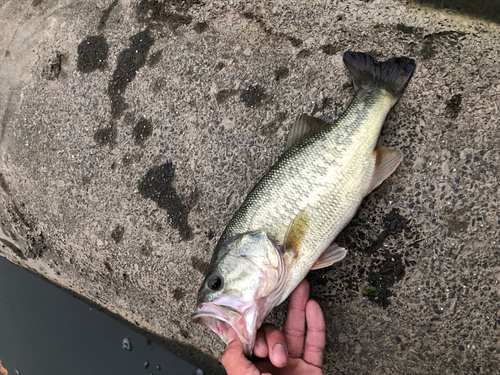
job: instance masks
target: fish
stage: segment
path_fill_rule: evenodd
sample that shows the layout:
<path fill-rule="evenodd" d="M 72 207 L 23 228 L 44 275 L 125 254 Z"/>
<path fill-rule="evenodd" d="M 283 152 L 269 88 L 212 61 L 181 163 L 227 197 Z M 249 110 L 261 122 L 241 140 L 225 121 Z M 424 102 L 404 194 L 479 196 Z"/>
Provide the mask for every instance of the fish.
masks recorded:
<path fill-rule="evenodd" d="M 244 352 L 248 357 L 252 355 L 258 329 L 265 318 L 274 307 L 282 303 L 311 270 L 327 267 L 343 259 L 347 253 L 346 249 L 332 242 L 355 215 L 363 198 L 394 172 L 404 156 L 401 151 L 385 147 L 375 149 L 384 120 L 405 89 L 416 67 L 414 59 L 396 56 L 381 63 L 366 53 L 349 51 L 344 53 L 343 60 L 353 79 L 355 93 L 351 102 L 343 114 L 333 123 L 305 114 L 300 115 L 289 131 L 285 152 L 253 188 L 225 228 L 214 250 L 207 274 L 200 287 L 192 320 L 210 328 L 228 345 L 228 329 L 233 328 L 243 344 Z"/>

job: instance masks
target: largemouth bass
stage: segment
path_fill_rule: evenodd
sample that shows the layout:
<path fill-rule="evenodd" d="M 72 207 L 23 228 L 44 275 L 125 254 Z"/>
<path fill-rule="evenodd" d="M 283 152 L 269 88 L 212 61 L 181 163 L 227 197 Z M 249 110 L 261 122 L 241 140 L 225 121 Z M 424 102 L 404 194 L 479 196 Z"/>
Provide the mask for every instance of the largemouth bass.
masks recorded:
<path fill-rule="evenodd" d="M 384 147 L 375 149 L 378 137 L 386 115 L 402 94 L 415 68 L 414 60 L 402 57 L 379 62 L 365 53 L 345 52 L 343 59 L 354 80 L 355 95 L 347 110 L 332 124 L 304 114 L 299 117 L 288 135 L 287 150 L 248 195 L 223 232 L 214 251 L 208 272 L 200 288 L 193 320 L 209 327 L 226 343 L 229 327 L 234 328 L 243 344 L 246 356 L 252 355 L 257 330 L 270 311 L 285 300 L 310 270 L 327 267 L 344 258 L 348 250 L 331 243 L 355 214 L 363 198 L 385 180 L 397 167 L 402 159 L 402 152 Z"/>

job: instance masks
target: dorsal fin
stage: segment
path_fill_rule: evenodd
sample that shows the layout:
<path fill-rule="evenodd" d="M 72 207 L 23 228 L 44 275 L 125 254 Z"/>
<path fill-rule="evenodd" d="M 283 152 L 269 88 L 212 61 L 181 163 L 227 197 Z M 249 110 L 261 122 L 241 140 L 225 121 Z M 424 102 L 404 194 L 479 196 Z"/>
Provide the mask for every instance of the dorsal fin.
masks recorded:
<path fill-rule="evenodd" d="M 331 124 L 319 118 L 313 117 L 306 114 L 303 114 L 298 117 L 296 121 L 293 125 L 288 135 L 287 140 L 285 151 L 299 141 L 310 135 L 327 128 L 331 126 Z"/>

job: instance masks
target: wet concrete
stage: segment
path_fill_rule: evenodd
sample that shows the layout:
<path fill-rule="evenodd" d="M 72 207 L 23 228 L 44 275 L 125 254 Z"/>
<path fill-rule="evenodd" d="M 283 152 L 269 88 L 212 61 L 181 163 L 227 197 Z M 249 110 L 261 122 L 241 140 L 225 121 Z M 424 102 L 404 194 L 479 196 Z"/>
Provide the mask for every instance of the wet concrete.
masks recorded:
<path fill-rule="evenodd" d="M 189 321 L 197 291 L 218 236 L 247 193 L 283 151 L 287 130 L 300 113 L 338 117 L 353 96 L 353 88 L 341 57 L 345 50 L 367 51 L 380 60 L 401 54 L 416 59 L 418 67 L 403 97 L 388 116 L 379 143 L 402 150 L 405 159 L 397 172 L 364 200 L 356 217 L 337 239 L 350 252 L 340 264 L 310 273 L 312 296 L 320 302 L 327 318 L 328 343 L 325 360 L 325 373 L 499 373 L 500 356 L 498 303 L 500 299 L 499 182 L 500 25 L 471 14 L 386 0 L 309 3 L 274 1 L 265 5 L 228 1 L 210 2 L 100 1 L 93 3 L 54 1 L 0 1 L 0 70 L 1 176 L 0 181 L 1 255 L 90 300 L 153 335 L 170 350 L 211 373 L 222 372 L 218 360 L 225 346 L 213 334 Z M 282 323 L 286 304 L 272 312 L 269 320 Z"/>

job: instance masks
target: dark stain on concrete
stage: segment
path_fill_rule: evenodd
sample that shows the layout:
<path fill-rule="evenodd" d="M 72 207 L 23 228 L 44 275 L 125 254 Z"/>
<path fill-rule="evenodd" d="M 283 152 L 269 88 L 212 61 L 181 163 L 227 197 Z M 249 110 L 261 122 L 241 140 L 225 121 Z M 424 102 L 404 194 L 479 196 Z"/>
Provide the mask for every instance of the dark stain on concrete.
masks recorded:
<path fill-rule="evenodd" d="M 111 236 L 115 243 L 116 244 L 120 243 L 122 240 L 125 232 L 125 228 L 123 226 L 119 225 L 117 225 L 115 229 L 112 231 Z"/>
<path fill-rule="evenodd" d="M 392 288 L 394 284 L 405 276 L 405 265 L 402 258 L 403 258 L 402 254 L 392 253 L 390 251 L 386 251 L 384 255 L 385 259 L 381 259 L 377 258 L 373 260 L 368 271 L 368 277 L 369 285 L 375 287 L 378 293 L 377 297 L 370 295 L 369 299 L 386 309 L 390 304 L 389 297 L 393 296 Z"/>
<path fill-rule="evenodd" d="M 155 0 L 141 0 L 136 8 L 136 14 L 137 20 L 141 23 L 145 23 L 148 27 L 155 28 L 165 25 L 172 31 L 183 25 L 189 25 L 192 21 L 192 17 L 185 14 L 193 5 L 201 3 L 198 1 L 189 1 L 169 0 L 162 2 Z"/>
<path fill-rule="evenodd" d="M 300 39 L 292 36 L 286 36 L 287 40 L 290 42 L 293 47 L 297 47 L 301 45 L 304 42 Z"/>
<path fill-rule="evenodd" d="M 123 165 L 127 167 L 131 165 L 140 161 L 143 155 L 142 153 L 136 154 L 126 153 L 122 159 L 122 161 Z"/>
<path fill-rule="evenodd" d="M 13 204 L 7 207 L 8 212 L 9 212 L 12 217 L 13 224 L 19 222 L 28 228 L 31 228 L 32 226 L 27 220 L 26 216 L 21 211 L 17 205 Z"/>
<path fill-rule="evenodd" d="M 95 142 L 101 146 L 109 145 L 112 148 L 116 140 L 117 135 L 117 131 L 115 127 L 113 126 L 109 126 L 111 127 L 102 128 L 97 130 L 94 134 L 93 138 Z"/>
<path fill-rule="evenodd" d="M 207 237 L 210 241 L 211 240 L 215 237 L 215 233 L 211 228 L 208 232 L 206 232 Z"/>
<path fill-rule="evenodd" d="M 164 77 L 158 77 L 154 82 L 152 86 L 152 91 L 156 94 L 160 92 L 166 87 L 167 83 L 167 79 Z"/>
<path fill-rule="evenodd" d="M 461 93 L 453 95 L 449 100 L 446 101 L 446 106 L 445 113 L 446 117 L 453 119 L 457 118 L 462 108 L 461 104 L 462 100 L 462 95 Z"/>
<path fill-rule="evenodd" d="M 99 69 L 103 69 L 107 66 L 108 50 L 108 45 L 106 39 L 100 35 L 90 36 L 84 39 L 78 46 L 77 51 L 78 55 L 77 62 L 77 69 L 83 73 L 89 73 Z"/>
<path fill-rule="evenodd" d="M 0 173 L 0 186 L 4 192 L 10 195 L 11 194 L 9 186 L 5 178 L 3 173 Z"/>
<path fill-rule="evenodd" d="M 28 259 L 26 258 L 35 259 L 40 258 L 46 252 L 50 249 L 46 242 L 43 232 L 40 231 L 33 220 L 29 219 L 27 215 L 21 211 L 21 209 L 17 205 L 13 204 L 9 206 L 8 205 L 7 209 L 11 216 L 13 224 L 22 224 L 27 230 L 26 236 L 27 244 L 27 248 L 25 252 L 23 252 L 23 259 Z M 24 204 L 21 203 L 20 206 L 24 208 Z"/>
<path fill-rule="evenodd" d="M 188 222 L 188 217 L 190 209 L 183 201 L 173 186 L 175 174 L 175 168 L 171 161 L 159 166 L 155 166 L 149 170 L 142 180 L 139 181 L 138 186 L 139 193 L 146 199 L 150 199 L 157 202 L 159 208 L 165 209 L 169 218 L 170 223 L 174 228 L 178 229 L 180 235 L 183 240 L 188 240 L 193 238 L 193 232 Z"/>
<path fill-rule="evenodd" d="M 91 179 L 91 177 L 86 175 L 82 176 L 82 186 L 86 186 L 90 185 Z"/>
<path fill-rule="evenodd" d="M 259 19 L 260 18 L 251 12 L 247 11 L 245 12 L 243 12 L 242 15 L 244 18 L 251 20 Z"/>
<path fill-rule="evenodd" d="M 288 67 L 280 67 L 274 71 L 274 77 L 276 81 L 278 81 L 286 78 L 290 75 L 290 71 Z"/>
<path fill-rule="evenodd" d="M 381 232 L 376 240 L 369 246 L 360 250 L 368 254 L 377 254 L 379 249 L 382 249 L 385 239 L 390 235 L 402 233 L 403 229 L 407 229 L 407 225 L 409 221 L 400 215 L 396 209 L 393 209 L 384 219 L 384 225 L 385 229 Z"/>
<path fill-rule="evenodd" d="M 265 93 L 264 89 L 258 85 L 251 85 L 239 95 L 241 100 L 242 100 L 246 107 L 254 108 L 259 107 L 263 104 L 263 100 L 267 99 L 268 97 Z"/>
<path fill-rule="evenodd" d="M 10 50 L 6 50 L 4 56 L 5 57 L 9 57 L 11 54 Z"/>
<path fill-rule="evenodd" d="M 436 49 L 436 45 L 445 48 L 453 47 L 458 50 L 462 49 L 458 42 L 460 37 L 466 35 L 466 33 L 454 31 L 445 31 L 431 34 L 424 36 L 422 45 L 420 53 L 421 53 L 423 59 L 425 60 L 433 58 L 437 53 Z"/>
<path fill-rule="evenodd" d="M 191 263 L 193 268 L 200 272 L 201 274 L 205 275 L 209 268 L 209 263 L 202 259 L 192 256 L 191 259 Z"/>
<path fill-rule="evenodd" d="M 150 120 L 143 118 L 141 118 L 134 127 L 132 131 L 132 135 L 134 139 L 136 145 L 142 145 L 153 133 L 153 126 Z"/>
<path fill-rule="evenodd" d="M 279 128 L 287 117 L 287 114 L 284 112 L 278 112 L 275 117 L 272 121 L 261 126 L 260 131 L 260 133 L 264 136 L 270 136 L 276 133 Z"/>
<path fill-rule="evenodd" d="M 277 32 L 263 20 L 260 16 L 256 15 L 251 12 L 247 11 L 242 13 L 242 16 L 247 19 L 255 21 L 259 26 L 264 33 L 268 36 L 278 40 L 286 40 L 290 42 L 292 46 L 297 47 L 303 43 L 301 39 L 291 36 L 281 32 Z"/>
<path fill-rule="evenodd" d="M 376 240 L 369 246 L 360 251 L 374 256 L 370 266 L 367 271 L 369 285 L 376 288 L 378 295 L 368 297 L 374 302 L 385 308 L 391 304 L 388 299 L 392 294 L 392 288 L 395 282 L 399 281 L 404 277 L 406 266 L 415 265 L 413 261 L 404 260 L 403 255 L 384 249 L 383 245 L 385 240 L 391 235 L 396 235 L 402 233 L 404 229 L 407 238 L 412 238 L 412 234 L 408 225 L 409 221 L 399 214 L 398 210 L 394 209 L 384 218 L 384 225 L 385 229 L 381 232 Z M 421 239 L 414 242 L 411 246 L 416 245 L 416 247 Z M 364 239 L 364 234 L 362 233 L 358 236 Z"/>
<path fill-rule="evenodd" d="M 34 7 L 35 7 L 42 4 L 43 2 L 43 0 L 33 0 L 32 4 L 30 4 Z"/>
<path fill-rule="evenodd" d="M 422 30 L 419 28 L 414 27 L 405 25 L 401 23 L 400 23 L 396 25 L 396 30 L 401 31 L 403 34 L 412 35 L 416 34 Z"/>
<path fill-rule="evenodd" d="M 118 56 L 116 68 L 108 85 L 107 93 L 110 99 L 111 105 L 112 118 L 115 119 L 120 117 L 127 106 L 123 96 L 128 85 L 136 76 L 138 70 L 144 66 L 146 62 L 146 58 L 150 48 L 153 44 L 154 40 L 150 35 L 149 29 L 144 29 L 130 38 L 131 43 L 130 47 L 122 51 Z"/>
<path fill-rule="evenodd" d="M 163 53 L 163 49 L 162 49 L 150 55 L 150 56 L 147 63 L 148 63 L 148 66 L 152 67 L 157 65 L 161 60 Z"/>
<path fill-rule="evenodd" d="M 46 243 L 43 232 L 38 232 L 32 229 L 28 234 L 28 250 L 27 257 L 34 259 L 41 258 L 45 252 L 49 249 Z"/>
<path fill-rule="evenodd" d="M 104 261 L 104 263 L 103 263 L 106 269 L 110 274 L 111 272 L 112 274 L 113 270 L 109 262 L 108 261 Z"/>
<path fill-rule="evenodd" d="M 468 222 L 464 222 L 459 220 L 453 220 L 448 223 L 448 227 L 453 231 L 457 233 L 467 231 L 468 227 Z"/>
<path fill-rule="evenodd" d="M 147 242 L 141 246 L 140 251 L 141 255 L 145 256 L 149 256 L 151 255 L 153 250 L 149 242 Z"/>
<path fill-rule="evenodd" d="M 255 21 L 264 29 L 267 27 L 261 17 L 249 11 L 246 11 L 242 13 L 242 16 L 246 19 Z M 264 31 L 266 31 L 265 29 Z"/>
<path fill-rule="evenodd" d="M 323 52 L 328 55 L 333 55 L 342 50 L 343 50 L 343 46 L 342 46 L 339 44 L 335 45 L 331 44 L 325 44 L 327 45 L 323 45 L 320 47 Z"/>
<path fill-rule="evenodd" d="M 333 99 L 328 97 L 324 97 L 322 100 L 320 106 L 316 101 L 311 115 L 312 116 L 319 112 L 323 112 L 328 108 L 330 108 L 333 102 Z"/>
<path fill-rule="evenodd" d="M 307 50 L 308 49 L 304 49 L 300 51 L 297 56 L 299 58 L 305 58 L 310 56 L 311 55 L 311 51 Z"/>
<path fill-rule="evenodd" d="M 43 78 L 50 80 L 54 80 L 58 78 L 61 72 L 62 66 L 62 62 L 63 56 L 60 52 L 56 51 L 55 56 L 50 59 L 48 63 L 44 66 L 41 73 Z"/>
<path fill-rule="evenodd" d="M 100 21 L 99 21 L 97 29 L 100 30 L 101 30 L 105 27 L 106 23 L 109 18 L 110 14 L 114 7 L 118 4 L 118 0 L 114 0 L 110 5 L 110 6 L 103 11 L 102 14 Z"/>
<path fill-rule="evenodd" d="M 322 292 L 321 297 L 340 302 L 355 298 L 359 298 L 361 291 L 368 286 L 376 287 L 377 295 L 369 297 L 371 301 L 385 308 L 390 305 L 389 299 L 393 294 L 393 286 L 405 276 L 406 267 L 415 266 L 415 261 L 406 259 L 410 254 L 407 250 L 404 254 L 396 249 L 390 249 L 383 246 L 385 240 L 391 235 L 402 235 L 404 231 L 405 240 L 414 240 L 408 247 L 418 247 L 421 240 L 415 240 L 415 234 L 408 225 L 409 221 L 402 217 L 395 208 L 383 219 L 384 229 L 377 239 L 372 242 L 370 246 L 363 249 L 359 249 L 359 243 L 366 240 L 366 235 L 358 229 L 369 224 L 365 219 L 354 220 L 337 238 L 335 242 L 348 249 L 356 249 L 366 254 L 362 258 L 363 264 L 354 264 L 346 259 L 340 268 L 333 268 L 327 274 L 325 270 L 311 271 L 307 277 L 312 283 L 321 287 Z M 342 287 L 338 287 L 340 276 Z"/>
<path fill-rule="evenodd" d="M 208 23 L 206 22 L 199 22 L 195 24 L 194 29 L 198 34 L 200 34 L 204 32 L 208 29 Z"/>
<path fill-rule="evenodd" d="M 217 71 L 219 71 L 223 69 L 225 66 L 226 68 L 226 64 L 223 62 L 218 62 L 215 67 L 214 69 Z"/>
<path fill-rule="evenodd" d="M 186 292 L 180 288 L 175 288 L 173 292 L 173 296 L 176 301 L 179 301 L 183 299 L 186 294 Z"/>
<path fill-rule="evenodd" d="M 233 90 L 225 89 L 224 90 L 220 90 L 216 95 L 216 99 L 217 103 L 221 104 L 226 102 L 230 97 L 236 94 L 237 93 Z"/>

